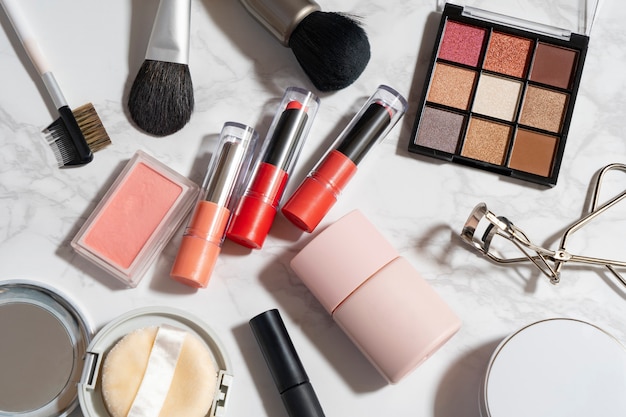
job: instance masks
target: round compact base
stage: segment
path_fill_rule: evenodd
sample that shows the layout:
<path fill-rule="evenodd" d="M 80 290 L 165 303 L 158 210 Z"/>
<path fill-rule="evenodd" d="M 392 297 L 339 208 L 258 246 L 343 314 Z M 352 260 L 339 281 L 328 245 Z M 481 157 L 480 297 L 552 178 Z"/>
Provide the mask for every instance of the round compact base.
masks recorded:
<path fill-rule="evenodd" d="M 66 298 L 53 289 L 39 283 L 28 281 L 5 281 L 0 283 L 0 386 L 0 416 L 41 417 L 61 417 L 69 415 L 78 404 L 76 386 L 81 376 L 82 363 L 91 335 L 90 329 L 79 310 Z"/>
<path fill-rule="evenodd" d="M 227 402 L 226 393 L 231 383 L 232 377 L 230 361 L 216 334 L 201 320 L 185 311 L 160 305 L 159 307 L 143 307 L 130 311 L 110 322 L 97 333 L 87 348 L 85 363 L 86 373 L 84 371 L 78 387 L 78 397 L 84 417 L 108 417 L 112 414 L 107 409 L 102 389 L 108 384 L 103 384 L 103 374 L 112 370 L 106 367 L 106 358 L 125 337 L 141 330 L 163 326 L 187 333 L 201 344 L 202 357 L 213 364 L 208 368 L 198 366 L 198 369 L 210 369 L 211 377 L 215 379 L 214 383 L 208 384 L 215 389 L 207 389 L 202 395 L 211 400 L 212 404 L 206 416 L 220 416 L 225 414 Z M 183 362 L 194 361 L 197 357 L 186 353 L 186 341 L 178 358 Z M 190 369 L 194 365 L 178 362 L 177 369 Z M 174 372 L 173 378 L 178 379 L 178 373 Z M 167 415 L 183 415 L 177 413 Z M 169 406 L 167 401 L 164 406 Z"/>

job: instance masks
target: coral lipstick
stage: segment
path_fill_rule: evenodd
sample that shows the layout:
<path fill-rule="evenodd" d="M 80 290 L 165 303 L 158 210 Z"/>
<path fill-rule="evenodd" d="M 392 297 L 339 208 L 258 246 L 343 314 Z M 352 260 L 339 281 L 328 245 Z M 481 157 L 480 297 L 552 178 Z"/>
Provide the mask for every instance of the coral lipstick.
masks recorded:
<path fill-rule="evenodd" d="M 270 229 L 275 217 L 286 186 L 292 170 L 296 162 L 305 139 L 319 107 L 319 99 L 308 91 L 293 87 L 289 87 L 286 91 L 269 130 L 260 161 L 252 181 L 241 200 L 228 229 L 227 236 L 230 240 L 249 248 L 257 249 L 261 248 Z"/>
<path fill-rule="evenodd" d="M 367 101 L 338 138 L 335 143 L 289 199 L 282 209 L 282 214 L 295 225 L 306 232 L 312 232 L 335 203 L 339 195 L 357 171 L 357 165 L 361 162 L 372 147 L 384 138 L 406 111 L 407 102 L 399 93 L 387 86 L 381 85 Z"/>
<path fill-rule="evenodd" d="M 213 156 L 203 183 L 202 190 L 192 217 L 184 233 L 179 250 L 170 274 L 172 278 L 189 286 L 203 288 L 207 286 L 222 246 L 226 231 L 233 209 L 239 201 L 244 180 L 245 181 L 258 135 L 251 127 L 228 121 L 223 127 L 217 149 Z"/>

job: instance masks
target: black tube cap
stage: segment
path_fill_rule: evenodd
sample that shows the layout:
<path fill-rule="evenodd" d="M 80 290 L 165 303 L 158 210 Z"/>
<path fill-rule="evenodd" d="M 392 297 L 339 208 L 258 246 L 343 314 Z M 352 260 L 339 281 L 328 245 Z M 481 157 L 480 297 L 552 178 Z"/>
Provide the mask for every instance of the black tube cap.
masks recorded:
<path fill-rule="evenodd" d="M 273 308 L 252 318 L 249 323 L 283 401 L 288 413 L 292 417 L 324 417 L 323 411 L 303 366 L 294 347 L 278 310 Z"/>

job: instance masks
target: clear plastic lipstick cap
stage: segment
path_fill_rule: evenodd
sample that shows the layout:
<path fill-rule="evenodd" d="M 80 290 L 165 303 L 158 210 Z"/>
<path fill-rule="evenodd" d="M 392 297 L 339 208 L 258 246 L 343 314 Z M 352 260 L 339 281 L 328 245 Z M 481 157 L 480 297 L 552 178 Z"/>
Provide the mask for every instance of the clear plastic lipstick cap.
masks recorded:
<path fill-rule="evenodd" d="M 282 194 L 293 169 L 295 165 L 319 107 L 319 98 L 307 90 L 295 87 L 289 87 L 285 92 L 263 144 L 260 160 L 237 209 L 229 228 L 227 236 L 233 241 L 246 247 L 257 249 L 261 248 L 272 225 L 282 198 Z"/>
<path fill-rule="evenodd" d="M 290 176 L 292 171 L 296 163 L 303 145 L 319 108 L 320 102 L 319 98 L 314 94 L 308 90 L 297 87 L 288 87 L 285 92 L 276 112 L 264 141 L 263 141 L 260 155 L 264 157 L 268 152 L 276 154 L 273 158 L 279 160 L 277 165 Z M 303 126 L 298 138 L 290 143 L 283 149 L 272 149 L 272 139 L 284 113 L 287 110 L 298 112 L 303 119 Z"/>
<path fill-rule="evenodd" d="M 236 122 L 226 122 L 223 126 L 218 144 L 211 158 L 202 186 L 199 199 L 213 202 L 232 211 L 235 207 L 244 190 L 253 156 L 258 142 L 258 134 L 252 127 Z"/>
<path fill-rule="evenodd" d="M 353 130 L 356 124 L 361 120 L 372 104 L 379 104 L 386 108 L 390 117 L 390 121 L 384 130 L 378 135 L 378 139 L 375 143 L 382 141 L 405 113 L 408 107 L 406 99 L 397 91 L 391 87 L 382 84 L 377 87 L 375 92 L 370 96 L 350 122 L 338 137 L 334 143 L 330 150 L 336 149 Z"/>

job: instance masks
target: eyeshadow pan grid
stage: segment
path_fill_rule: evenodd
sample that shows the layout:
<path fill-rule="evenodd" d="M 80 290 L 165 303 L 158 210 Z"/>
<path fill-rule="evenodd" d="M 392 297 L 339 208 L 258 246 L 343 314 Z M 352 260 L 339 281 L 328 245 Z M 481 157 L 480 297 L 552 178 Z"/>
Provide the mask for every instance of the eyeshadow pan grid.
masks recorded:
<path fill-rule="evenodd" d="M 549 186 L 556 184 L 589 40 L 587 36 L 572 33 L 569 41 L 495 23 L 464 16 L 462 6 L 446 4 L 411 140 L 408 151 L 450 161 Z"/>

